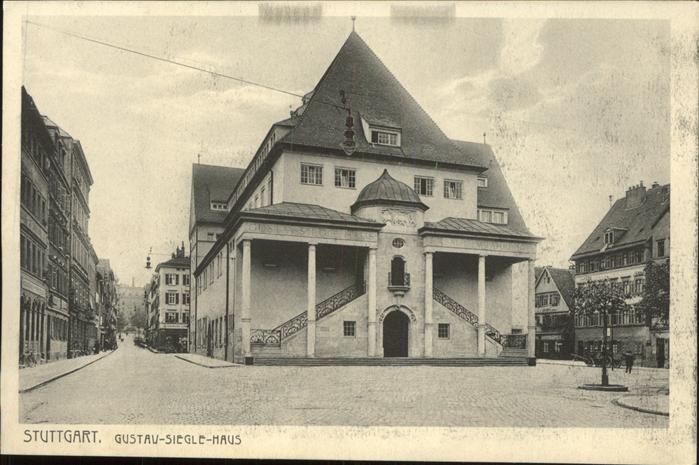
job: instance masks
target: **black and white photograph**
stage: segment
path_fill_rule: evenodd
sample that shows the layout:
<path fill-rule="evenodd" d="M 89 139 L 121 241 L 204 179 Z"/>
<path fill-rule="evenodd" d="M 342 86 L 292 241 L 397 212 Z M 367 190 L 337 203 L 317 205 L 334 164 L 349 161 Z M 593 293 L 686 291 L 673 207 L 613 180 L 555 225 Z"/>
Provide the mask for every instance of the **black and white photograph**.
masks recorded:
<path fill-rule="evenodd" d="M 692 463 L 696 449 L 696 349 L 697 177 L 696 7 L 670 2 L 668 15 L 652 4 L 539 4 L 417 3 L 58 2 L 48 5 L 18 2 L 6 7 L 4 58 L 18 65 L 4 71 L 2 244 L 3 258 L 2 356 L 3 453 L 274 458 L 342 458 L 660 463 Z"/>

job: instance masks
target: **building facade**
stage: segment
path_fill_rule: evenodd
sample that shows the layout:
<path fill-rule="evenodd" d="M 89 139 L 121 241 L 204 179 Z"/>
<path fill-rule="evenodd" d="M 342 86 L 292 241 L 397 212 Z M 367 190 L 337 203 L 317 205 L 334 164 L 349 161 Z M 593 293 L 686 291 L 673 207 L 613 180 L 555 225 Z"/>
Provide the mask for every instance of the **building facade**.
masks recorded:
<path fill-rule="evenodd" d="M 430 357 L 439 358 L 494 357 L 518 354 L 535 361 L 534 264 L 538 239 L 526 227 L 491 148 L 484 144 L 449 140 L 356 33 L 352 32 L 315 88 L 289 118 L 274 124 L 223 205 L 210 203 L 210 210 L 226 208 L 223 229 L 193 270 L 197 308 L 189 327 L 194 340 L 190 350 L 220 358 L 239 361 L 268 357 Z"/>
<path fill-rule="evenodd" d="M 89 188 L 93 181 L 80 142 L 74 139 L 46 116 L 42 116 L 26 89 L 22 87 L 22 101 L 21 208 L 20 237 L 22 289 L 20 324 L 20 360 L 29 359 L 29 363 L 55 360 L 92 352 L 97 339 L 96 296 L 96 272 L 97 256 L 90 242 L 87 226 L 89 218 Z"/>
<path fill-rule="evenodd" d="M 97 345 L 102 350 L 113 350 L 117 348 L 116 325 L 120 302 L 117 287 L 117 281 L 108 259 L 99 259 L 96 269 L 96 282 L 97 290 L 95 298 L 98 318 L 98 336 Z M 138 296 L 142 299 L 142 289 Z"/>
<path fill-rule="evenodd" d="M 47 283 L 47 270 L 49 250 L 49 181 L 50 161 L 53 150 L 53 144 L 39 111 L 30 95 L 22 87 L 21 134 L 20 240 L 20 251 L 21 283 L 19 355 L 21 363 L 38 363 L 49 358 L 52 354 L 59 357 L 61 347 L 51 346 L 51 339 L 48 335 L 47 324 L 51 315 L 49 308 L 50 295 Z"/>
<path fill-rule="evenodd" d="M 148 326 L 146 330 L 146 343 L 158 350 L 168 352 L 186 352 L 188 345 L 187 341 L 188 335 L 190 299 L 190 259 L 185 252 L 184 244 L 173 254 L 171 259 L 156 266 L 155 272 L 146 290 L 148 305 Z"/>
<path fill-rule="evenodd" d="M 131 315 L 137 311 L 145 313 L 144 298 L 144 287 L 136 287 L 132 279 L 131 286 L 123 284 L 116 284 L 116 290 L 118 297 L 118 313 L 120 313 L 126 317 L 126 321 L 131 321 Z"/>
<path fill-rule="evenodd" d="M 608 280 L 622 289 L 626 295 L 626 309 L 618 314 L 611 315 L 609 321 L 612 352 L 617 359 L 624 350 L 633 352 L 642 366 L 667 367 L 669 362 L 669 331 L 668 322 L 649 319 L 634 307 L 640 302 L 645 283 L 644 268 L 649 261 L 666 262 L 670 256 L 670 186 L 654 184 L 649 190 L 641 183 L 626 190 L 626 196 L 616 201 L 602 220 L 571 258 L 576 268 L 575 286 L 582 286 L 591 281 Z M 598 353 L 602 347 L 602 319 L 601 314 L 575 316 L 576 353 L 591 354 Z"/>
<path fill-rule="evenodd" d="M 537 269 L 536 276 L 535 292 L 536 332 L 536 358 L 557 359 L 569 359 L 574 351 L 574 297 L 575 283 L 573 270 L 548 267 Z"/>

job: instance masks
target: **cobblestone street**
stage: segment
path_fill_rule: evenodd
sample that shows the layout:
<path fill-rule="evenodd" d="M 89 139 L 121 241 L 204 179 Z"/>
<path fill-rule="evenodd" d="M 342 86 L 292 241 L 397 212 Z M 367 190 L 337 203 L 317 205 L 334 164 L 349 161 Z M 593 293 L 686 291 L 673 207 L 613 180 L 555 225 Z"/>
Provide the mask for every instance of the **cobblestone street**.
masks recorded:
<path fill-rule="evenodd" d="M 579 384 L 599 382 L 599 369 L 575 366 L 540 364 L 536 367 L 494 367 L 464 368 L 429 367 L 233 367 L 210 369 L 164 354 L 156 354 L 136 347 L 128 337 L 114 354 L 63 378 L 20 396 L 20 421 L 30 423 L 144 424 L 222 424 L 427 426 L 534 427 L 667 427 L 668 417 L 627 410 L 612 403 L 624 393 L 589 392 L 576 389 Z M 632 395 L 651 394 L 668 387 L 668 371 L 645 369 L 626 375 L 623 370 L 610 371 L 610 382 L 627 384 Z"/>

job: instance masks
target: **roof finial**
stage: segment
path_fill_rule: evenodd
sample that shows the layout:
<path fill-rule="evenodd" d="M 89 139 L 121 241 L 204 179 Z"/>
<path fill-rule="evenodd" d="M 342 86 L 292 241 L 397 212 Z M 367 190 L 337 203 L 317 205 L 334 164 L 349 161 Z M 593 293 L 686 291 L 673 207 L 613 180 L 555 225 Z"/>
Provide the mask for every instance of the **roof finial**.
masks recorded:
<path fill-rule="evenodd" d="M 197 164 L 200 164 L 200 158 L 201 156 L 199 152 L 197 155 Z"/>
<path fill-rule="evenodd" d="M 487 145 L 486 140 L 486 131 L 485 133 L 484 131 L 483 136 L 484 145 Z"/>
<path fill-rule="evenodd" d="M 352 31 L 354 32 L 355 30 L 355 26 L 356 16 L 351 16 L 352 24 Z"/>

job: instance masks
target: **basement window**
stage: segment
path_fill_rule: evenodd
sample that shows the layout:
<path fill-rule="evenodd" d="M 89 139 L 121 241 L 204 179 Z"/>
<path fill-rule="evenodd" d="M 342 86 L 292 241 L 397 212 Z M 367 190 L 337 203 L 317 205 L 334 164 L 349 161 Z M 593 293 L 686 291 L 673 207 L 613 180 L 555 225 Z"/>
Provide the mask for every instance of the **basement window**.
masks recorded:
<path fill-rule="evenodd" d="M 356 322 L 354 321 L 343 321 L 343 335 L 346 337 L 355 337 L 356 333 Z"/>
<path fill-rule="evenodd" d="M 450 337 L 450 325 L 447 323 L 439 323 L 438 326 L 438 338 L 441 339 L 449 339 Z"/>

